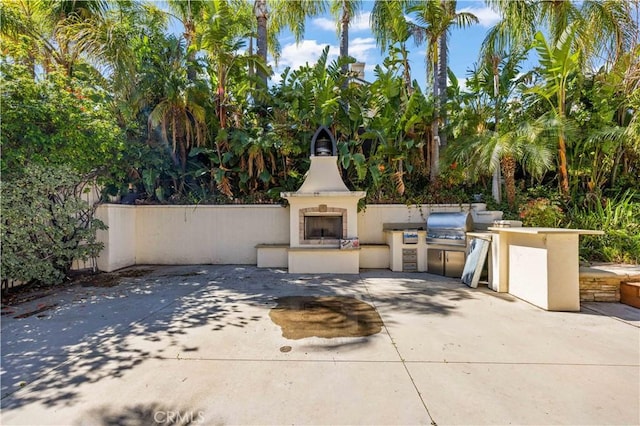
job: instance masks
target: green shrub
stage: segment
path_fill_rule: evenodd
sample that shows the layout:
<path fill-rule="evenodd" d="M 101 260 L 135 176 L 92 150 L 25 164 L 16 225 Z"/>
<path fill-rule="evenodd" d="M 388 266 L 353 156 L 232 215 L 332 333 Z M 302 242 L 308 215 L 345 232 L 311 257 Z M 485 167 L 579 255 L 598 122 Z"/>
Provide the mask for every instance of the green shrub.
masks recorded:
<path fill-rule="evenodd" d="M 73 88 L 68 88 L 69 80 L 60 74 L 48 73 L 41 79 L 33 80 L 26 68 L 16 65 L 9 66 L 4 64 L 0 68 L 2 80 L 0 95 L 2 106 L 2 119 L 0 123 L 0 142 L 2 146 L 1 169 L 3 180 L 8 177 L 15 178 L 24 173 L 24 167 L 28 164 L 40 164 L 47 167 L 63 164 L 70 165 L 81 174 L 100 172 L 100 177 L 118 173 L 122 179 L 124 164 L 120 161 L 125 147 L 125 135 L 118 126 L 116 117 L 110 108 L 111 103 L 109 95 L 80 81 L 72 80 Z"/>
<path fill-rule="evenodd" d="M 588 207 L 576 207 L 569 212 L 570 222 L 570 227 L 586 229 L 603 230 L 606 234 L 602 236 L 582 236 L 580 242 L 580 255 L 588 260 L 637 264 L 640 263 L 640 209 L 639 194 L 629 190 L 621 195 L 610 198 L 598 198 Z"/>
<path fill-rule="evenodd" d="M 546 198 L 538 198 L 529 201 L 519 209 L 519 214 L 524 226 L 539 227 L 558 227 L 563 220 L 564 214 L 561 208 L 550 200 Z"/>
<path fill-rule="evenodd" d="M 86 260 L 97 255 L 104 245 L 96 241 L 96 230 L 107 228 L 103 223 L 93 217 L 94 209 L 81 199 L 77 185 L 82 181 L 79 175 L 67 167 L 46 167 L 31 165 L 26 166 L 22 175 L 9 180 L 4 180 L 0 186 L 2 213 L 0 232 L 2 245 L 1 264 L 2 279 L 49 284 L 61 283 L 67 276 L 74 260 Z"/>

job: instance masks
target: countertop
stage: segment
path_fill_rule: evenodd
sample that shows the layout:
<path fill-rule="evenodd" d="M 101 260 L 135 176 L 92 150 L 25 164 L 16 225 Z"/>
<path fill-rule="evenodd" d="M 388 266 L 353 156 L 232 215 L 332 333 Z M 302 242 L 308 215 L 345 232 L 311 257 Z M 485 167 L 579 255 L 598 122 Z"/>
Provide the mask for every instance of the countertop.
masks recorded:
<path fill-rule="evenodd" d="M 603 235 L 605 231 L 595 230 L 575 229 L 559 228 L 531 227 L 489 227 L 488 230 L 495 232 L 515 233 L 524 234 L 569 234 L 592 235 Z"/>

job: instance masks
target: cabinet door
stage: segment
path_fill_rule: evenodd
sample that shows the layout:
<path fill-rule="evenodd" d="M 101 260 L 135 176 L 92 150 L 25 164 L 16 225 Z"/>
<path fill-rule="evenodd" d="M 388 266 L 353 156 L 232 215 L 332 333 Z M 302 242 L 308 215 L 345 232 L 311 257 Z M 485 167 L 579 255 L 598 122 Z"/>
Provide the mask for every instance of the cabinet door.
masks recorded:
<path fill-rule="evenodd" d="M 430 249 L 430 247 L 427 251 L 427 272 L 434 274 L 443 275 L 444 273 L 444 251 L 437 249 Z"/>
<path fill-rule="evenodd" d="M 445 264 L 444 269 L 444 275 L 448 277 L 459 278 L 461 277 L 464 269 L 465 257 L 465 252 L 461 251 L 446 251 L 444 255 Z"/>

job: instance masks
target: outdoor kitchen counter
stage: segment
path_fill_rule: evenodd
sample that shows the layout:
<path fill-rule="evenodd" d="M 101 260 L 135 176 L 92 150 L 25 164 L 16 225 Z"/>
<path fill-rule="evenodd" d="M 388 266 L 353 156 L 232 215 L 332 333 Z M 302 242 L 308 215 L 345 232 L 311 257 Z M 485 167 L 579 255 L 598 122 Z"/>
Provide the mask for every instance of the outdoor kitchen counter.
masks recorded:
<path fill-rule="evenodd" d="M 426 241 L 426 231 L 422 229 L 417 229 L 423 224 L 384 224 L 383 231 L 386 236 L 386 242 L 389 247 L 389 267 L 393 272 L 414 271 L 423 272 L 427 270 L 426 259 L 426 252 L 427 248 Z M 407 259 L 408 255 L 412 259 Z M 406 268 L 410 265 L 410 269 Z"/>
<path fill-rule="evenodd" d="M 493 278 L 499 288 L 508 289 L 509 293 L 546 310 L 557 311 L 580 311 L 579 290 L 579 260 L 578 243 L 580 235 L 603 235 L 603 231 L 575 229 L 524 227 L 505 228 L 499 227 L 489 227 L 490 231 L 494 232 L 493 245 L 497 267 L 493 271 Z"/>

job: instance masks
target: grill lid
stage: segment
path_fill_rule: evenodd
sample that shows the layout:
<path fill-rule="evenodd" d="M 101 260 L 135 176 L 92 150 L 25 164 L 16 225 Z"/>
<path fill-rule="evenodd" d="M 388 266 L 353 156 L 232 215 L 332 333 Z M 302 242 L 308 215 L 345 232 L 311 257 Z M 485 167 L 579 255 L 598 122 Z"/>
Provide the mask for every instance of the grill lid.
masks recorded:
<path fill-rule="evenodd" d="M 438 242 L 452 244 L 465 244 L 466 232 L 473 230 L 473 220 L 471 214 L 467 212 L 436 212 L 429 215 L 427 219 L 427 242 Z"/>

